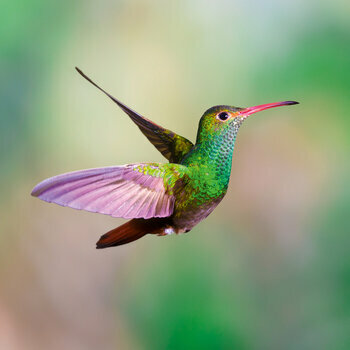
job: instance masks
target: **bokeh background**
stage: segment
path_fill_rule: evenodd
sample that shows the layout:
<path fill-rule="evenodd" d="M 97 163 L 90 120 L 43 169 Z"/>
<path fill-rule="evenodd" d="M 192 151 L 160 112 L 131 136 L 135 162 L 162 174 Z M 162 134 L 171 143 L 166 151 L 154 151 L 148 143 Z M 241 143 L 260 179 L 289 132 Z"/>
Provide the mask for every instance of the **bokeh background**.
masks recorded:
<path fill-rule="evenodd" d="M 350 349 L 350 230 L 349 219 L 350 201 L 349 178 L 350 5 L 348 1 L 255 0 L 215 1 L 108 0 L 92 1 L 3 0 L 0 15 L 0 121 L 1 192 L 0 205 L 0 349 L 270 349 Z M 231 181 L 227 196 L 213 214 L 189 234 L 162 238 L 148 236 L 130 245 L 99 251 L 95 251 L 95 242 L 101 234 L 125 221 L 51 205 L 29 196 L 32 187 L 44 178 L 78 169 L 146 161 L 164 160 L 121 110 L 75 72 L 77 65 L 109 91 L 134 109 L 164 126 L 194 140 L 200 115 L 208 108 L 217 104 L 247 106 L 283 100 L 297 100 L 301 105 L 265 111 L 250 118 L 240 130 L 235 148 Z"/>

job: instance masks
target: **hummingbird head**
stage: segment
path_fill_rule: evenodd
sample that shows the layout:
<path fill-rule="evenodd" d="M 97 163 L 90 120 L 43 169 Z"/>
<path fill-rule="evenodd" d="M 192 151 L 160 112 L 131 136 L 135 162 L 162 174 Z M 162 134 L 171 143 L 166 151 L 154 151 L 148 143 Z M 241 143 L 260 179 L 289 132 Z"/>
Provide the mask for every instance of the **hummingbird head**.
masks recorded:
<path fill-rule="evenodd" d="M 227 132 L 235 134 L 245 119 L 252 114 L 267 109 L 281 106 L 298 104 L 298 102 L 292 101 L 281 102 L 258 105 L 253 107 L 243 108 L 225 105 L 214 106 L 207 110 L 200 119 L 197 142 L 203 137 L 209 137 L 209 136 L 226 134 Z"/>

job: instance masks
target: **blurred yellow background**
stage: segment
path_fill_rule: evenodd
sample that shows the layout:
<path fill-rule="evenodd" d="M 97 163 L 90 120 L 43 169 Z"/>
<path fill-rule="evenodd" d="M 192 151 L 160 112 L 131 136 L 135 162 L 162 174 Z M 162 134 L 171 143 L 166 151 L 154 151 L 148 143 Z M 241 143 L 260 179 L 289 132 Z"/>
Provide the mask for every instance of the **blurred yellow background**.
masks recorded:
<path fill-rule="evenodd" d="M 350 40 L 349 1 L 258 0 L 212 1 L 109 0 L 88 1 L 3 0 L 0 16 L 0 106 L 1 208 L 0 235 L 0 349 L 76 349 L 291 349 L 350 349 L 350 273 L 349 176 Z M 152 120 L 194 141 L 199 119 L 206 109 L 216 104 L 228 104 L 242 107 L 284 100 L 297 100 L 301 105 L 270 110 L 251 117 L 241 128 L 236 143 L 230 187 L 225 199 L 210 217 L 186 235 L 161 238 L 149 236 L 130 245 L 97 251 L 94 244 L 101 234 L 121 224 L 124 220 L 50 205 L 30 196 L 33 185 L 46 178 L 66 171 L 144 161 L 165 161 L 121 110 L 75 72 L 76 65 L 123 102 Z"/>

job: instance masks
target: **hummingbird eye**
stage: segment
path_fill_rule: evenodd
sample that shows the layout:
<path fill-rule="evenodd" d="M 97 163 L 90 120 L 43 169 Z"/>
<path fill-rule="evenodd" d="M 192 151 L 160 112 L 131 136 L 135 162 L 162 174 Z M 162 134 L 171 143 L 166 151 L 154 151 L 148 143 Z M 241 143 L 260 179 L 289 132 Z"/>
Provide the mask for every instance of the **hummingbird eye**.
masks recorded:
<path fill-rule="evenodd" d="M 226 121 L 229 117 L 229 114 L 226 112 L 222 112 L 217 115 L 218 119 L 222 121 Z"/>

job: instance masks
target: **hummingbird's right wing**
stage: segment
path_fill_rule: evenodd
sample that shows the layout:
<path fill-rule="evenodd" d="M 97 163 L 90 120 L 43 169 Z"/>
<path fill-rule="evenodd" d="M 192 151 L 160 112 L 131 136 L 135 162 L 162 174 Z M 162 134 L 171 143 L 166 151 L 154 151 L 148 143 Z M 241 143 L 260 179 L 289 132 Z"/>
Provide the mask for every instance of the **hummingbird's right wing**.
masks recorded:
<path fill-rule="evenodd" d="M 46 201 L 73 208 L 109 215 L 114 217 L 131 218 L 169 217 L 173 212 L 175 199 L 174 192 L 174 185 L 185 175 L 186 167 L 175 164 L 140 163 L 121 166 L 115 166 L 83 170 L 59 175 L 45 180 L 34 187 L 32 195 Z"/>
<path fill-rule="evenodd" d="M 75 69 L 86 79 L 110 98 L 132 119 L 142 132 L 149 140 L 163 155 L 167 159 L 172 163 L 179 163 L 182 159 L 193 147 L 193 143 L 187 139 L 173 132 L 158 125 L 129 108 L 104 90 L 95 83 L 78 68 Z"/>

